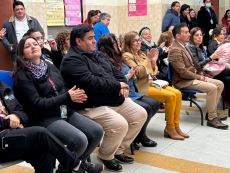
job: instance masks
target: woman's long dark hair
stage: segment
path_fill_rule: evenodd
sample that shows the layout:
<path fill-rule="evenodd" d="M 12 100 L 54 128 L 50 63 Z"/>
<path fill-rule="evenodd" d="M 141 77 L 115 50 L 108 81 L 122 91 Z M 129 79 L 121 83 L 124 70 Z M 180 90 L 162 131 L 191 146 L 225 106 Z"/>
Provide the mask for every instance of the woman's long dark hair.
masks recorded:
<path fill-rule="evenodd" d="M 122 71 L 122 64 L 126 62 L 124 58 L 123 58 L 117 42 L 116 36 L 113 34 L 103 34 L 99 39 L 97 43 L 98 50 L 104 53 L 112 64 L 119 70 Z M 114 43 L 117 48 L 118 51 L 115 50 L 114 45 Z"/>
<path fill-rule="evenodd" d="M 228 18 L 227 14 L 230 10 L 228 9 L 225 13 L 224 17 L 227 22 L 228 22 Z"/>
<path fill-rule="evenodd" d="M 93 24 L 91 20 L 91 17 L 98 15 L 96 11 L 94 10 L 90 10 L 88 13 L 87 18 L 84 22 L 84 23 L 88 23 L 90 27 L 91 26 L 93 25 Z"/>
<path fill-rule="evenodd" d="M 16 55 L 15 64 L 14 69 L 12 75 L 12 77 L 14 77 L 18 70 L 23 70 L 27 68 L 27 65 L 25 59 L 23 57 L 23 52 L 25 43 L 27 39 L 31 38 L 33 39 L 38 43 L 36 39 L 34 37 L 28 36 L 24 36 L 20 41 L 18 45 L 17 44 Z"/>

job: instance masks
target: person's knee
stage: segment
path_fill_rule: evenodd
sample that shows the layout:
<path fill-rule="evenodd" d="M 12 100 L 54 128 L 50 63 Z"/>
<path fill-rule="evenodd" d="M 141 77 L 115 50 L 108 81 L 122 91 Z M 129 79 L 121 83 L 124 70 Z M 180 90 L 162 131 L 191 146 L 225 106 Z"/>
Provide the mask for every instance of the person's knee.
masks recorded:
<path fill-rule="evenodd" d="M 101 139 L 103 135 L 103 129 L 101 125 L 95 122 L 95 123 L 91 128 L 90 126 L 90 130 L 91 132 L 93 137 L 96 138 L 100 138 Z"/>
<path fill-rule="evenodd" d="M 172 92 L 168 92 L 167 95 L 168 97 L 165 103 L 171 102 L 172 101 L 176 101 L 177 96 L 176 95 L 176 94 Z"/>
<path fill-rule="evenodd" d="M 69 145 L 68 144 L 68 148 L 70 145 L 72 149 L 73 147 L 73 151 L 74 151 L 78 153 L 77 151 L 85 151 L 86 147 L 87 149 L 88 144 L 88 140 L 86 136 L 82 133 L 79 135 L 80 134 L 73 136 L 70 137 L 72 138 Z"/>
<path fill-rule="evenodd" d="M 137 120 L 135 121 L 144 121 L 144 123 L 147 119 L 147 111 L 142 107 L 138 105 L 139 107 L 137 112 L 137 116 L 135 116 L 133 117 Z"/>
<path fill-rule="evenodd" d="M 122 137 L 122 136 L 124 137 L 128 131 L 128 123 L 124 118 L 120 118 L 122 119 L 119 119 L 119 121 L 115 121 L 108 127 L 110 128 L 105 129 L 105 132 L 107 136 L 112 135 L 117 135 Z"/>

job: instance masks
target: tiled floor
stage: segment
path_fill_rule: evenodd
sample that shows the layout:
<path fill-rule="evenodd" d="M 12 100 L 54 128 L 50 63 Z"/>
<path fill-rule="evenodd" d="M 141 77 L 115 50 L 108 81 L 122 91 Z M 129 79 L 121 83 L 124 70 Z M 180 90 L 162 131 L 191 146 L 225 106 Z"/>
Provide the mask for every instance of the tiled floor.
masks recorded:
<path fill-rule="evenodd" d="M 183 141 L 178 141 L 162 137 L 165 126 L 164 114 L 156 114 L 152 119 L 148 127 L 147 135 L 158 143 L 157 147 L 151 148 L 141 147 L 139 151 L 135 151 L 135 155 L 133 156 L 135 160 L 134 164 L 123 165 L 123 173 L 171 173 L 175 172 L 190 173 L 230 173 L 230 134 L 229 130 L 222 130 L 211 128 L 206 126 L 206 122 L 204 119 L 204 126 L 200 126 L 200 114 L 194 105 L 191 109 L 189 106 L 189 102 L 183 101 L 184 108 L 189 111 L 189 115 L 185 115 L 185 111 L 181 110 L 181 119 L 180 126 L 182 130 L 190 135 L 190 138 L 186 139 Z M 0 173 L 34 172 L 29 164 L 24 162 L 18 165 L 11 168 L 0 170 Z M 196 101 L 203 108 L 205 113 L 206 104 L 205 103 L 205 95 L 200 95 Z M 92 162 L 98 162 L 96 158 L 97 156 L 97 150 L 91 155 Z M 230 125 L 230 117 L 224 122 Z M 226 115 L 228 114 L 227 110 L 219 112 Z M 130 151 L 128 148 L 125 153 L 130 155 Z M 217 109 L 222 109 L 221 105 L 219 104 Z M 104 173 L 108 173 L 108 171 L 104 171 Z M 20 169 L 23 167 L 28 167 L 26 168 Z"/>

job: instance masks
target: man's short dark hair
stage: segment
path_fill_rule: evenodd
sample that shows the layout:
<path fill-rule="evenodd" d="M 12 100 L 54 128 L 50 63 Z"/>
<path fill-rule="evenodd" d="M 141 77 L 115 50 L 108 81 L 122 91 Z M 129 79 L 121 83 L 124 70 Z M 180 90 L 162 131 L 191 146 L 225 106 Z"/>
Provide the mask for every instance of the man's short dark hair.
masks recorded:
<path fill-rule="evenodd" d="M 84 41 L 84 38 L 87 32 L 94 31 L 94 28 L 88 25 L 83 24 L 79 24 L 81 25 L 78 25 L 74 28 L 72 30 L 70 36 L 70 45 L 72 46 L 76 46 L 76 42 L 75 39 L 78 38 L 79 38 Z"/>
<path fill-rule="evenodd" d="M 24 7 L 24 6 L 23 2 L 19 1 L 17 1 L 13 3 L 13 10 L 14 10 L 16 6 L 20 5 Z"/>
<path fill-rule="evenodd" d="M 176 38 L 176 34 L 181 34 L 181 28 L 186 27 L 187 27 L 187 24 L 183 22 L 183 23 L 176 24 L 173 29 L 172 32 L 172 33 L 174 37 L 175 38 Z"/>
<path fill-rule="evenodd" d="M 33 33 L 37 32 L 41 32 L 39 30 L 32 28 L 28 30 L 23 36 L 23 37 L 27 36 L 30 36 L 31 37 Z"/>
<path fill-rule="evenodd" d="M 207 0 L 203 0 L 203 3 L 207 2 L 205 1 Z M 213 4 L 212 3 L 212 5 L 213 5 Z"/>
<path fill-rule="evenodd" d="M 171 4 L 171 8 L 175 6 L 176 6 L 177 3 L 181 4 L 177 1 L 175 1 Z"/>

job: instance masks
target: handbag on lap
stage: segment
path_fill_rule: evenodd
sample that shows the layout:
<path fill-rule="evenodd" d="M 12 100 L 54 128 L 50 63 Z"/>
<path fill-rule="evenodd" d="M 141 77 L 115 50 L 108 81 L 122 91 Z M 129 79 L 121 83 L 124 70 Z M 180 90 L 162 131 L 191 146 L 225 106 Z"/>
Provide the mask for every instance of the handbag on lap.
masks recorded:
<path fill-rule="evenodd" d="M 206 76 L 212 78 L 219 74 L 220 73 L 225 69 L 225 65 L 223 64 L 221 64 L 217 61 L 212 61 L 208 63 L 203 67 L 203 71 L 205 75 Z"/>

